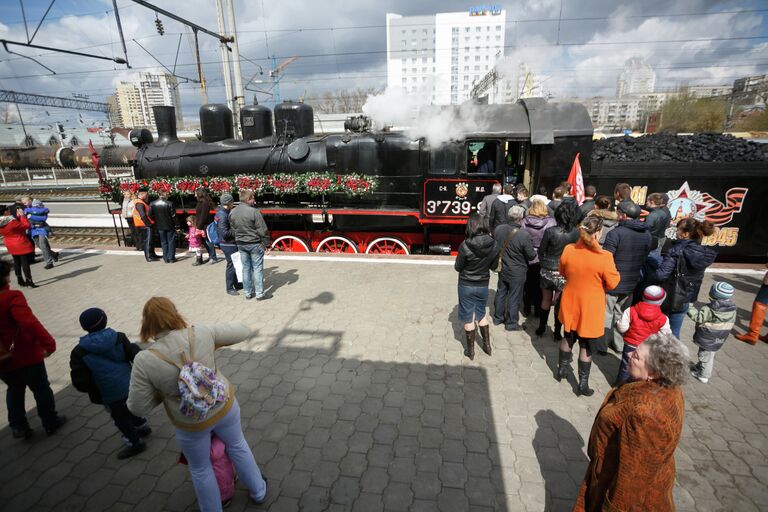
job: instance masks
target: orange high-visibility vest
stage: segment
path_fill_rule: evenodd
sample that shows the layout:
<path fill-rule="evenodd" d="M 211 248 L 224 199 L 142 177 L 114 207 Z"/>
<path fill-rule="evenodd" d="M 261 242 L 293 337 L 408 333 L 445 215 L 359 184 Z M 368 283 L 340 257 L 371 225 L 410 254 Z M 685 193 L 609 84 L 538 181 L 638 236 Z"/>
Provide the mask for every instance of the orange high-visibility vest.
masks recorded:
<path fill-rule="evenodd" d="M 144 205 L 145 212 L 147 217 L 150 221 L 150 225 L 155 223 L 149 216 L 149 205 L 144 201 L 138 198 L 133 201 L 134 208 L 133 217 L 134 223 L 136 227 L 145 227 L 145 224 L 140 215 L 136 205 L 140 203 Z"/>

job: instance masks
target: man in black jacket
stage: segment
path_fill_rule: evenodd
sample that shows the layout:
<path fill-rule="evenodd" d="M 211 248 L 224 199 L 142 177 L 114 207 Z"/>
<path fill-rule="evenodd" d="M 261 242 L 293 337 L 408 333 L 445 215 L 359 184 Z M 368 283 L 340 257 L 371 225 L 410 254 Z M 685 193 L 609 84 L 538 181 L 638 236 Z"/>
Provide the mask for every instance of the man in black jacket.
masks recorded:
<path fill-rule="evenodd" d="M 522 206 L 516 205 L 510 208 L 508 212 L 508 223 L 498 226 L 494 232 L 497 248 L 501 251 L 502 267 L 499 277 L 496 296 L 494 302 L 493 320 L 496 325 L 504 323 L 507 331 L 519 331 L 518 316 L 527 274 L 528 262 L 532 261 L 536 256 L 529 233 L 521 228 L 521 222 L 526 210 Z"/>
<path fill-rule="evenodd" d="M 598 352 L 605 352 L 610 344 L 612 349 L 619 353 L 623 351 L 623 336 L 613 328 L 623 314 L 624 309 L 629 306 L 630 299 L 635 288 L 641 277 L 641 272 L 646 259 L 651 249 L 653 239 L 646 224 L 639 220 L 641 208 L 632 201 L 621 201 L 617 207 L 617 212 L 619 223 L 607 236 L 603 245 L 603 249 L 613 254 L 615 265 L 621 277 L 619 284 L 612 290 L 607 292 L 606 299 L 605 329 L 603 338 L 598 345 Z"/>
<path fill-rule="evenodd" d="M 229 295 L 240 295 L 237 291 L 238 284 L 236 271 L 232 259 L 232 255 L 238 251 L 237 245 L 234 232 L 230 225 L 229 218 L 229 213 L 234 207 L 234 199 L 232 195 L 228 193 L 223 193 L 220 198 L 220 205 L 214 217 L 215 222 L 219 239 L 219 246 L 224 254 L 226 259 L 225 282 L 226 290 Z"/>
<path fill-rule="evenodd" d="M 150 204 L 149 211 L 149 217 L 155 221 L 154 225 L 157 230 L 160 239 L 162 250 L 162 256 L 165 263 L 173 263 L 177 261 L 175 257 L 176 239 L 176 231 L 179 227 L 174 206 L 169 199 L 169 193 L 166 191 L 161 191 L 158 198 Z"/>
<path fill-rule="evenodd" d="M 581 213 L 581 217 L 584 218 L 593 210 L 596 208 L 595 199 L 596 193 L 596 189 L 593 185 L 589 185 L 585 187 L 584 195 L 585 193 L 585 198 L 583 202 L 579 207 Z"/>
<path fill-rule="evenodd" d="M 511 184 L 508 184 L 503 187 L 503 193 L 497 197 L 495 201 L 492 203 L 490 211 L 487 218 L 490 231 L 493 234 L 498 226 L 502 225 L 507 223 L 507 219 L 509 208 L 517 203 L 514 198 L 515 186 Z"/>
<path fill-rule="evenodd" d="M 649 231 L 653 237 L 652 253 L 660 256 L 661 250 L 666 240 L 666 230 L 670 225 L 671 219 L 671 215 L 666 203 L 666 194 L 660 193 L 652 193 L 647 198 L 646 207 L 650 212 L 646 218 L 645 221 Z"/>

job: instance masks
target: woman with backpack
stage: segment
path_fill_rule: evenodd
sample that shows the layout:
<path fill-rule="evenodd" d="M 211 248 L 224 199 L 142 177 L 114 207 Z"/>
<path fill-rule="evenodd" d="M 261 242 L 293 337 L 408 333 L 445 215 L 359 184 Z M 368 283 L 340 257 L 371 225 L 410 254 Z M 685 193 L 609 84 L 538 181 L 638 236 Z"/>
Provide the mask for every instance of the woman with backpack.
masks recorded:
<path fill-rule="evenodd" d="M 153 297 L 144 305 L 140 337 L 143 342 L 152 341 L 150 348 L 139 353 L 134 360 L 127 406 L 135 416 L 146 416 L 161 402 L 175 430 L 176 438 L 187 460 L 200 511 L 205 512 L 222 510 L 222 500 L 210 458 L 212 433 L 222 440 L 240 478 L 248 488 L 251 500 L 258 504 L 266 502 L 267 484 L 244 437 L 241 426 L 239 405 L 234 395 L 234 388 L 216 367 L 215 350 L 251 338 L 251 329 L 240 323 L 205 325 L 189 325 L 179 313 L 172 301 L 163 297 Z"/>

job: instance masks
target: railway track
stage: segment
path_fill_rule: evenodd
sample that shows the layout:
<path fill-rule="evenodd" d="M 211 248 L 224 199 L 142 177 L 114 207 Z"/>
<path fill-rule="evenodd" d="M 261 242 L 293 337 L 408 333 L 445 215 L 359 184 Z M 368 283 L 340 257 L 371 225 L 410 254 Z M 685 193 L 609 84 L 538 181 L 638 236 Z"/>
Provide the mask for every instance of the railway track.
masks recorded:
<path fill-rule="evenodd" d="M 117 246 L 118 244 L 114 228 L 97 228 L 93 227 L 83 228 L 74 228 L 56 227 L 50 239 L 52 245 L 57 246 Z"/>

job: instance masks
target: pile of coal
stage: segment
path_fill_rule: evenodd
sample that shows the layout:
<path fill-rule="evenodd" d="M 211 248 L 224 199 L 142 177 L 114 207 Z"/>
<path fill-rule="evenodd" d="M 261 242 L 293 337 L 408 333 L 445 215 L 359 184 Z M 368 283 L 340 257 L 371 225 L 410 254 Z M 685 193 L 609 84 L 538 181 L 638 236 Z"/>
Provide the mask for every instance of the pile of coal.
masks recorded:
<path fill-rule="evenodd" d="M 659 162 L 733 162 L 768 161 L 768 144 L 759 143 L 720 133 L 705 133 L 690 135 L 677 135 L 666 133 L 660 133 L 635 137 L 626 136 L 609 138 L 593 142 L 592 161 Z"/>

